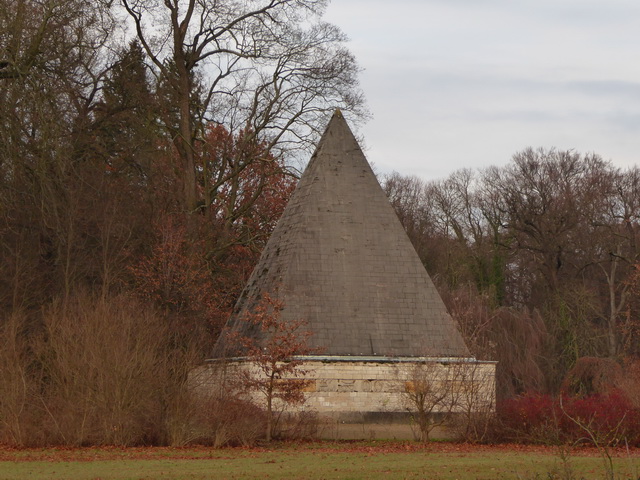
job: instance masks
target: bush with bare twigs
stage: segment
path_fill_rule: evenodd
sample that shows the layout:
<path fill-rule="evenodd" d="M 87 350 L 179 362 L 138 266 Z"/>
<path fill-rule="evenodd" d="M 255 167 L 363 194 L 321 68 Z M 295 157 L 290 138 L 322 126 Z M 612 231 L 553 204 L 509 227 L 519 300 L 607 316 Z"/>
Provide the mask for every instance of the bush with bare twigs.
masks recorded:
<path fill-rule="evenodd" d="M 0 322 L 0 443 L 19 446 L 27 446 L 38 442 L 39 435 L 37 426 L 39 422 L 37 396 L 41 380 L 41 370 L 32 355 L 28 332 L 28 321 L 26 315 L 21 312 L 15 312 Z"/>
<path fill-rule="evenodd" d="M 5 443 L 13 445 L 129 445 L 174 443 L 174 434 L 170 426 L 188 421 L 189 411 L 179 408 L 189 394 L 187 377 L 197 358 L 195 350 L 174 339 L 163 318 L 147 305 L 125 295 L 105 298 L 79 294 L 64 302 L 56 302 L 44 308 L 38 321 L 28 321 L 27 316 L 15 314 L 0 325 L 2 340 L 0 371 L 0 437 Z"/>

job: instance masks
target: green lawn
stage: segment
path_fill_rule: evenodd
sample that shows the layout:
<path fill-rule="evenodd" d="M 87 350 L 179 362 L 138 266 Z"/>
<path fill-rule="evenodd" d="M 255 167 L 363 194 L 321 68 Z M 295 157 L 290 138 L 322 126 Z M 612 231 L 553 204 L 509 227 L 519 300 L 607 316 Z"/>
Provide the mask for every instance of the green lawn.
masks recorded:
<path fill-rule="evenodd" d="M 537 479 L 572 478 L 563 474 L 563 463 L 557 454 L 502 450 L 471 449 L 444 452 L 410 447 L 403 453 L 402 447 L 385 450 L 347 445 L 325 448 L 280 446 L 272 449 L 172 450 L 165 449 L 149 450 L 144 454 L 130 454 L 128 450 L 103 451 L 99 450 L 84 450 L 78 453 L 54 450 L 4 452 L 0 464 L 0 480 L 16 479 L 98 479 L 102 480 L 139 479 L 365 479 Z M 569 461 L 576 478 L 606 478 L 601 457 L 572 456 Z M 615 478 L 637 478 L 640 471 L 640 458 L 622 458 L 615 459 L 616 471 Z"/>

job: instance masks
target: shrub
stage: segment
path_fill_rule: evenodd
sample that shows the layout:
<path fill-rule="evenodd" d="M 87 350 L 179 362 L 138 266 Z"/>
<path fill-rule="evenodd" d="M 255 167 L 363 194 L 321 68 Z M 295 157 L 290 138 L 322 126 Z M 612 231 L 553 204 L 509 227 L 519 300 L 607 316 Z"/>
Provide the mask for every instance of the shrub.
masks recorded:
<path fill-rule="evenodd" d="M 554 435 L 558 433 L 558 412 L 554 405 L 554 401 L 551 396 L 538 394 L 526 394 L 498 402 L 497 409 L 499 425 L 498 434 L 503 440 L 527 442 L 555 443 Z"/>
<path fill-rule="evenodd" d="M 189 422 L 190 411 L 179 408 L 183 399 L 188 397 L 187 376 L 196 359 L 193 347 L 177 342 L 161 316 L 142 302 L 121 294 L 102 299 L 80 292 L 65 302 L 59 301 L 43 307 L 41 315 L 31 319 L 19 312 L 0 320 L 0 442 L 13 446 L 78 445 L 119 445 L 164 444 L 172 441 L 171 425 Z"/>
<path fill-rule="evenodd" d="M 284 305 L 283 301 L 264 292 L 256 307 L 241 318 L 245 332 L 252 332 L 244 336 L 238 331 L 229 333 L 226 339 L 232 343 L 238 343 L 246 358 L 253 368 L 241 369 L 241 387 L 244 393 L 256 392 L 263 399 L 266 413 L 265 437 L 267 442 L 271 440 L 280 417 L 286 407 L 293 405 L 302 405 L 305 401 L 304 391 L 309 384 L 309 380 L 303 379 L 307 372 L 303 367 L 303 362 L 295 357 L 319 353 L 318 349 L 310 346 L 308 342 L 312 332 L 299 329 L 307 324 L 304 320 L 284 320 L 281 315 Z"/>
<path fill-rule="evenodd" d="M 306 410 L 295 412 L 286 412 L 279 420 L 274 433 L 276 438 L 290 440 L 306 440 L 316 438 L 319 428 L 319 420 L 317 412 Z"/>
<path fill-rule="evenodd" d="M 41 433 L 41 416 L 38 407 L 37 395 L 41 384 L 41 370 L 35 361 L 31 352 L 31 345 L 28 334 L 28 320 L 24 312 L 15 312 L 0 319 L 0 442 L 12 446 L 31 446 L 38 443 Z"/>
<path fill-rule="evenodd" d="M 235 396 L 230 395 L 222 398 L 201 399 L 203 409 L 200 418 L 203 429 L 201 437 L 195 439 L 193 443 L 207 444 L 215 447 L 232 446 L 254 446 L 259 439 L 264 437 L 267 413 L 251 402 Z"/>
<path fill-rule="evenodd" d="M 170 356 L 167 347 L 168 334 L 162 319 L 136 301 L 125 296 L 118 296 L 105 300 L 81 294 L 71 301 L 55 303 L 45 310 L 43 315 L 45 335 L 37 350 L 46 380 L 42 393 L 42 406 L 46 413 L 43 428 L 47 433 L 47 443 L 70 445 L 135 445 L 148 443 L 160 435 L 154 428 L 161 423 L 162 403 L 166 399 L 158 393 L 165 391 L 169 381 L 167 360 Z"/>
<path fill-rule="evenodd" d="M 620 375 L 617 381 L 616 385 L 625 395 L 630 401 L 635 408 L 640 408 L 640 359 L 636 357 L 628 357 L 623 359 L 623 367 L 624 375 Z"/>
<path fill-rule="evenodd" d="M 619 391 L 613 391 L 608 394 L 598 394 L 585 397 L 570 397 L 563 401 L 562 407 L 565 413 L 563 417 L 562 428 L 570 439 L 577 439 L 584 438 L 589 435 L 594 435 L 600 443 L 609 444 L 615 444 L 625 440 L 629 443 L 635 445 L 640 444 L 640 410 L 634 408 L 627 396 Z"/>
<path fill-rule="evenodd" d="M 574 396 L 587 396 L 607 393 L 623 378 L 622 367 L 614 360 L 609 358 L 587 357 L 582 357 L 577 360 L 575 365 L 566 375 L 562 384 L 562 389 L 563 393 Z"/>
<path fill-rule="evenodd" d="M 503 440 L 542 443 L 553 443 L 591 441 L 595 439 L 601 444 L 612 445 L 626 440 L 629 444 L 640 445 L 640 410 L 634 407 L 626 396 L 621 391 L 612 391 L 607 394 L 597 394 L 584 397 L 573 397 L 567 396 L 553 397 L 548 395 L 530 394 L 515 397 L 498 403 L 498 416 L 501 428 L 500 432 Z"/>

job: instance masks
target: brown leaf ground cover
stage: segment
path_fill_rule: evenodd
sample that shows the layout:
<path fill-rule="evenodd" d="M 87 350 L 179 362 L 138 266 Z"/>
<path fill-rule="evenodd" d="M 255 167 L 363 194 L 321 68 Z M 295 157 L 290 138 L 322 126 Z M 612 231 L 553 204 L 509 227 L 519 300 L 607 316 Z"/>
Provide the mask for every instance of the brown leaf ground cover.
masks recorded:
<path fill-rule="evenodd" d="M 117 447 L 113 446 L 78 448 L 70 447 L 26 448 L 13 448 L 0 445 L 0 461 L 24 462 L 35 461 L 65 462 L 70 461 L 98 461 L 123 459 L 132 460 L 151 460 L 164 459 L 171 460 L 206 459 L 231 459 L 241 457 L 260 456 L 269 452 L 286 452 L 290 454 L 297 452 L 312 452 L 317 454 L 346 453 L 378 455 L 406 453 L 422 453 L 464 455 L 517 453 L 531 455 L 555 455 L 559 452 L 557 446 L 510 444 L 484 445 L 448 442 L 432 442 L 425 444 L 416 442 L 394 441 L 377 441 L 361 442 L 341 441 L 337 442 L 323 441 L 311 442 L 274 442 L 266 446 L 221 448 L 216 449 L 205 446 L 173 447 Z M 628 448 L 621 446 L 608 450 L 613 458 L 640 458 L 640 448 Z M 578 457 L 598 457 L 602 455 L 594 446 L 577 446 L 571 448 L 571 455 Z"/>

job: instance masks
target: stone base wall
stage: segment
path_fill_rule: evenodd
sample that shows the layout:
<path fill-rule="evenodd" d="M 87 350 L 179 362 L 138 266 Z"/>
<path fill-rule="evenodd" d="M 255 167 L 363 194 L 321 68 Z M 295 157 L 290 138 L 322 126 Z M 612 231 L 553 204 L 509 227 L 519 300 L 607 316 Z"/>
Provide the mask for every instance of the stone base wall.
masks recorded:
<path fill-rule="evenodd" d="M 447 388 L 451 389 L 451 402 L 455 402 L 453 410 L 460 413 L 476 410 L 492 409 L 495 403 L 495 362 L 480 362 L 473 359 L 427 359 L 419 361 L 412 359 L 391 359 L 383 361 L 353 360 L 310 359 L 304 361 L 305 379 L 309 381 L 304 393 L 306 401 L 303 406 L 294 408 L 316 411 L 320 419 L 320 436 L 332 438 L 412 438 L 411 423 L 416 391 L 438 395 L 439 389 Z M 197 370 L 191 378 L 205 391 L 211 391 L 220 380 L 222 375 L 233 376 L 241 369 L 252 371 L 252 375 L 258 375 L 256 367 L 244 361 L 233 361 L 223 365 L 213 362 Z"/>

